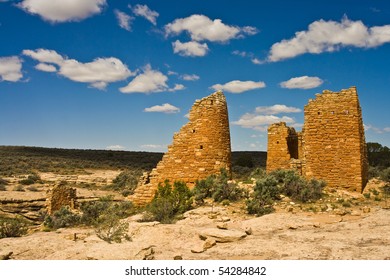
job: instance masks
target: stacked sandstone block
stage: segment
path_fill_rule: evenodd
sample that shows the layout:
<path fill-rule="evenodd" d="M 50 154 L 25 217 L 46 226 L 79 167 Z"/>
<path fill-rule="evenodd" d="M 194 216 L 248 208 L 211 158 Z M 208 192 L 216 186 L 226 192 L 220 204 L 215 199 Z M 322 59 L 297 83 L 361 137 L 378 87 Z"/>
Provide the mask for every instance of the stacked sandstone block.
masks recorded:
<path fill-rule="evenodd" d="M 326 90 L 321 94 L 317 94 L 315 99 L 309 101 L 304 110 L 304 125 L 302 133 L 296 133 L 284 123 L 273 124 L 268 128 L 267 172 L 280 168 L 284 169 L 289 168 L 295 169 L 308 178 L 324 179 L 329 186 L 340 187 L 353 191 L 363 191 L 368 179 L 368 165 L 367 154 L 361 110 L 355 86 L 338 92 L 333 92 Z M 296 136 L 298 140 L 293 143 L 290 139 Z M 295 144 L 298 152 L 296 158 L 294 149 Z"/>
<path fill-rule="evenodd" d="M 362 191 L 367 182 L 368 163 L 361 109 L 358 98 L 356 87 L 352 87 L 338 92 L 325 91 L 321 94 L 317 94 L 315 99 L 309 101 L 304 110 L 303 149 L 305 161 L 304 170 L 304 174 L 308 177 L 314 177 L 323 179 L 327 181 L 328 185 L 342 187 L 354 191 Z"/>
<path fill-rule="evenodd" d="M 48 214 L 51 215 L 56 211 L 60 210 L 63 207 L 68 207 L 71 209 L 75 209 L 76 205 L 76 189 L 65 185 L 57 185 L 48 191 L 47 200 L 47 206 Z"/>
<path fill-rule="evenodd" d="M 231 166 L 231 151 L 230 136 L 227 105 L 224 94 L 219 90 L 209 96 L 195 102 L 189 114 L 189 122 L 181 128 L 179 132 L 174 135 L 172 144 L 168 146 L 168 150 L 156 167 L 152 170 L 150 174 L 144 174 L 139 182 L 134 194 L 131 198 L 134 203 L 141 205 L 151 201 L 159 184 L 168 179 L 170 182 L 179 181 L 185 182 L 189 187 L 193 187 L 196 181 L 207 177 L 210 175 L 219 173 L 221 168 L 226 168 L 230 174 Z"/>

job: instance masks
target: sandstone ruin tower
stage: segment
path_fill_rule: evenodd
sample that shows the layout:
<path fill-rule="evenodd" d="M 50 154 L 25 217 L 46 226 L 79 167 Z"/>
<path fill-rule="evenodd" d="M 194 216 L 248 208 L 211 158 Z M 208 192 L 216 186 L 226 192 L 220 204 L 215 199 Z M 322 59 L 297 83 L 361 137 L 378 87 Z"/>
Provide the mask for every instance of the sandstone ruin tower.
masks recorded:
<path fill-rule="evenodd" d="M 135 204 L 141 205 L 150 202 L 153 198 L 159 183 L 163 183 L 167 179 L 172 183 L 175 181 L 181 181 L 186 183 L 191 189 L 195 184 L 196 180 L 204 179 L 210 175 L 219 173 L 221 168 L 226 168 L 229 173 L 231 172 L 231 150 L 229 124 L 227 105 L 225 97 L 221 91 L 217 91 L 209 96 L 195 102 L 189 114 L 189 122 L 182 127 L 179 132 L 174 134 L 173 143 L 168 146 L 168 150 L 156 167 L 148 174 L 144 174 L 139 183 L 134 194 L 131 198 Z"/>
<path fill-rule="evenodd" d="M 287 127 L 285 123 L 271 125 L 268 130 L 268 141 L 267 172 L 280 168 L 291 168 L 296 169 L 307 178 L 323 179 L 332 187 L 342 187 L 351 191 L 363 191 L 368 179 L 368 162 L 361 108 L 359 102 L 356 87 L 352 87 L 338 92 L 334 92 L 326 90 L 319 94 L 304 107 L 304 125 L 302 133 L 296 133 L 294 129 Z"/>

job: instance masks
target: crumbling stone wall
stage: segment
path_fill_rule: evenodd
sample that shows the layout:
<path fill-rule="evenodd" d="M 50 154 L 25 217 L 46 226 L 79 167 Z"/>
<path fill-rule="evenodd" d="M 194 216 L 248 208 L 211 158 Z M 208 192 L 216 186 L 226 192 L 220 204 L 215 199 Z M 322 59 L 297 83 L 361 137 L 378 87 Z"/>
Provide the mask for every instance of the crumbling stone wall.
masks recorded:
<path fill-rule="evenodd" d="M 51 215 L 56 211 L 60 210 L 63 206 L 69 206 L 73 210 L 76 206 L 76 189 L 65 185 L 57 185 L 48 191 L 47 202 L 47 206 L 48 214 Z"/>
<path fill-rule="evenodd" d="M 195 102 L 189 114 L 189 122 L 181 128 L 179 132 L 174 134 L 173 143 L 168 146 L 168 151 L 163 157 L 156 167 L 148 174 L 144 174 L 140 180 L 134 194 L 130 199 L 136 204 L 142 205 L 151 201 L 159 184 L 168 179 L 172 183 L 175 181 L 181 181 L 186 183 L 191 189 L 195 184 L 196 180 L 204 179 L 210 175 L 219 173 L 221 168 L 226 168 L 230 174 L 231 170 L 231 151 L 230 136 L 227 105 L 224 94 L 219 90 L 209 96 Z"/>
<path fill-rule="evenodd" d="M 291 159 L 299 159 L 298 139 L 298 135 L 294 128 L 288 127 L 285 122 L 281 122 L 270 125 L 268 129 L 268 137 L 267 160 L 267 165 L 266 163 L 267 172 L 278 169 L 289 169 L 291 166 Z"/>
<path fill-rule="evenodd" d="M 356 87 L 352 87 L 338 92 L 334 92 L 326 90 L 321 94 L 316 94 L 316 98 L 309 101 L 304 110 L 304 125 L 301 137 L 298 132 L 298 161 L 292 157 L 290 160 L 290 168 L 301 169 L 301 173 L 308 178 L 316 178 L 326 180 L 329 186 L 342 187 L 352 191 L 363 191 L 368 179 L 368 163 L 361 108 L 359 102 Z M 282 147 L 280 151 L 273 151 L 278 148 L 274 142 L 276 138 L 272 133 L 277 126 L 271 125 L 269 130 L 267 168 L 267 172 L 280 168 L 285 168 L 289 165 L 286 163 L 288 154 L 284 154 L 287 147 Z M 275 157 L 280 157 L 280 153 L 284 155 L 283 161 L 281 164 Z M 285 133 L 279 133 L 280 137 L 286 137 Z M 281 125 L 283 131 L 288 130 Z M 285 146 L 287 141 L 283 141 Z"/>

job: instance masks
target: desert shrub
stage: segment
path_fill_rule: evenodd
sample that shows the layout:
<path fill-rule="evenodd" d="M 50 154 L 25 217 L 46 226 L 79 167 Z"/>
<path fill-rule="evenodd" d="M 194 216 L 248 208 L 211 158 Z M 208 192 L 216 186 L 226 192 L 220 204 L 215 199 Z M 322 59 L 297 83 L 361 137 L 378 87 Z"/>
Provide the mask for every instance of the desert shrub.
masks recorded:
<path fill-rule="evenodd" d="M 2 178 L 0 178 L 0 185 L 8 185 L 9 182 L 6 180 Z"/>
<path fill-rule="evenodd" d="M 29 176 L 25 179 L 19 181 L 20 184 L 25 185 L 30 185 L 36 183 L 41 182 L 41 179 L 39 175 L 35 173 L 31 173 L 33 174 L 27 175 Z"/>
<path fill-rule="evenodd" d="M 109 243 L 115 242 L 117 243 L 121 243 L 123 238 L 129 241 L 131 240 L 131 239 L 128 234 L 128 230 L 129 226 L 128 222 L 125 222 L 121 221 L 116 217 L 113 218 L 107 217 L 105 219 L 101 220 L 99 224 L 97 226 L 95 231 L 98 237 L 103 240 Z"/>
<path fill-rule="evenodd" d="M 163 184 L 165 185 L 160 184 L 156 193 L 153 199 L 146 209 L 147 213 L 144 218 L 146 220 L 154 220 L 158 221 L 162 223 L 172 223 L 176 220 L 179 215 L 184 213 L 192 208 L 192 196 L 191 192 L 184 182 L 174 182 L 173 189 L 168 180 Z"/>
<path fill-rule="evenodd" d="M 248 199 L 246 203 L 247 207 L 248 214 L 255 214 L 259 216 L 265 215 L 270 213 L 274 211 L 273 205 L 274 201 L 280 199 L 280 191 L 278 186 L 278 182 L 275 176 L 271 175 L 257 181 L 254 190 L 254 192 L 251 199 Z"/>
<path fill-rule="evenodd" d="M 0 191 L 6 191 L 6 186 L 5 185 L 1 185 L 0 183 Z"/>
<path fill-rule="evenodd" d="M 251 198 L 247 200 L 247 209 L 250 214 L 262 215 L 270 213 L 274 210 L 272 205 L 275 201 L 280 199 L 280 194 L 284 194 L 294 200 L 305 203 L 306 202 L 317 200 L 322 197 L 322 193 L 323 189 L 326 185 L 324 181 L 314 180 L 316 179 L 307 180 L 296 173 L 292 170 L 276 170 L 267 175 L 262 176 L 256 181 L 256 185 L 254 189 L 254 192 Z"/>
<path fill-rule="evenodd" d="M 45 217 L 44 224 L 47 227 L 51 229 L 55 229 L 67 227 L 71 227 L 80 224 L 81 216 L 78 214 L 73 212 L 68 208 L 70 207 L 63 207 L 59 210 L 54 212 L 53 215 L 49 216 L 49 215 Z"/>
<path fill-rule="evenodd" d="M 387 169 L 382 170 L 379 175 L 380 179 L 387 183 L 390 183 L 390 168 L 385 168 Z"/>
<path fill-rule="evenodd" d="M 30 186 L 26 188 L 28 189 L 27 190 L 31 191 L 32 192 L 37 192 L 40 190 L 36 187 L 34 186 Z"/>
<path fill-rule="evenodd" d="M 363 195 L 366 199 L 370 199 L 371 195 L 371 193 L 364 193 Z"/>
<path fill-rule="evenodd" d="M 251 172 L 250 177 L 256 179 L 256 180 L 266 177 L 267 173 L 266 175 L 266 170 L 263 168 L 257 168 L 255 169 Z"/>
<path fill-rule="evenodd" d="M 102 217 L 110 216 L 111 218 L 120 219 L 125 218 L 135 213 L 135 209 L 132 203 L 127 201 L 125 202 L 114 202 L 112 196 L 103 197 L 96 201 L 86 202 L 81 205 L 80 209 L 82 213 L 81 218 L 81 223 L 87 225 L 91 225 L 95 226 L 99 224 L 103 218 Z"/>
<path fill-rule="evenodd" d="M 326 185 L 325 181 L 313 179 L 308 180 L 298 175 L 295 171 L 291 170 L 277 170 L 269 173 L 274 176 L 278 182 L 281 192 L 292 199 L 303 203 L 320 199 L 322 195 L 323 190 Z"/>
<path fill-rule="evenodd" d="M 106 189 L 114 190 L 117 191 L 121 191 L 122 195 L 127 196 L 133 194 L 136 187 L 137 187 L 138 181 L 142 173 L 140 170 L 129 170 L 121 172 L 113 181 L 112 184 L 107 186 Z"/>
<path fill-rule="evenodd" d="M 197 181 L 193 191 L 195 202 L 198 204 L 203 204 L 205 198 L 212 197 L 216 202 L 220 202 L 224 200 L 235 201 L 239 200 L 245 196 L 245 192 L 234 183 L 228 181 L 229 177 L 226 169 L 221 169 L 219 176 L 212 175 L 203 180 Z"/>
<path fill-rule="evenodd" d="M 196 181 L 195 187 L 192 190 L 194 198 L 196 204 L 201 205 L 204 203 L 204 199 L 207 198 L 212 197 L 212 196 L 215 190 L 214 185 L 214 184 L 216 177 L 215 175 L 211 175 L 204 179 Z"/>
<path fill-rule="evenodd" d="M 17 185 L 19 186 L 15 186 L 13 190 L 15 191 L 24 192 L 25 190 L 23 186 L 21 185 Z"/>
<path fill-rule="evenodd" d="M 27 223 L 21 219 L 17 218 L 12 218 L 0 217 L 0 240 L 1 238 L 12 237 L 19 237 L 26 234 L 28 229 L 28 223 Z"/>

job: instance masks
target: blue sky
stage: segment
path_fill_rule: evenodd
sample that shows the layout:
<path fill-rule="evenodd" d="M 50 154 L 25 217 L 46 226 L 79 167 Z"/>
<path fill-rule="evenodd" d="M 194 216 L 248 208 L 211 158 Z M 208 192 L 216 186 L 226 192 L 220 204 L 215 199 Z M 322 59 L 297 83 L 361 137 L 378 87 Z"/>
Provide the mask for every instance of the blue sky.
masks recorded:
<path fill-rule="evenodd" d="M 357 85 L 366 131 L 366 141 L 390 146 L 390 3 L 386 1 L 332 1 L 264 1 L 236 0 L 230 1 L 168 0 L 164 1 L 98 0 L 26 0 L 20 1 L 0 0 L 0 145 L 18 145 L 69 148 L 165 151 L 173 136 L 187 121 L 186 116 L 194 101 L 222 88 L 228 101 L 232 149 L 265 151 L 267 143 L 266 127 L 272 122 L 285 121 L 300 130 L 303 122 L 303 108 L 310 98 L 325 89 L 336 91 Z"/>

